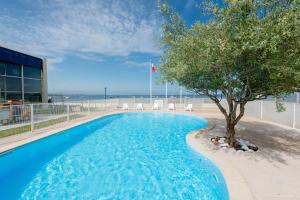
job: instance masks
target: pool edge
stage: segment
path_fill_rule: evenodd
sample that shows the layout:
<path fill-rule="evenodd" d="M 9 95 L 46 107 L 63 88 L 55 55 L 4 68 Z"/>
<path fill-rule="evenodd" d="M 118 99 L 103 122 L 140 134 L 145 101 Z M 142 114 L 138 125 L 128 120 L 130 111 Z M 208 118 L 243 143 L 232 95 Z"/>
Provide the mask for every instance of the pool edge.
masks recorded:
<path fill-rule="evenodd" d="M 148 111 L 146 110 L 141 112 L 139 111 L 132 111 L 116 110 L 114 111 L 110 111 L 106 113 L 97 114 L 89 117 L 89 118 L 82 119 L 79 121 L 72 121 L 60 124 L 58 126 L 48 127 L 44 129 L 41 129 L 32 133 L 29 137 L 23 138 L 17 140 L 12 142 L 6 143 L 0 145 L 0 155 L 8 153 L 17 148 L 36 141 L 46 138 L 53 135 L 59 134 L 64 131 L 81 125 L 101 118 L 106 116 L 118 114 L 129 113 L 165 113 L 183 115 L 195 117 L 205 120 L 204 118 L 201 118 L 197 116 L 192 113 L 174 112 L 164 111 Z M 25 134 L 30 133 L 28 132 L 27 132 L 23 134 Z M 23 133 L 19 135 L 20 137 Z M 14 136 L 19 137 L 15 135 L 14 135 Z"/>
<path fill-rule="evenodd" d="M 54 135 L 62 133 L 62 132 L 67 130 L 81 125 L 98 119 L 107 116 L 117 114 L 122 114 L 122 112 L 107 112 L 109 113 L 105 113 L 93 116 L 90 118 L 80 120 L 82 121 L 77 121 L 59 124 L 61 125 L 57 127 L 53 127 L 53 129 L 42 129 L 33 133 L 30 137 L 23 139 L 18 140 L 14 142 L 8 143 L 7 144 L 0 147 L 0 155 L 8 153 L 13 150 L 20 147 L 25 145 L 48 137 Z"/>
<path fill-rule="evenodd" d="M 205 148 L 205 145 L 200 145 L 200 144 L 195 137 L 198 131 L 192 131 L 186 135 L 186 142 L 189 147 L 196 152 L 204 156 L 210 160 L 218 167 L 222 174 L 225 180 L 230 200 L 241 200 L 239 199 L 248 200 L 255 200 L 254 196 L 251 191 L 245 180 L 238 170 L 234 166 L 230 165 L 230 161 L 224 162 L 223 158 L 217 157 L 219 156 L 214 156 L 214 152 L 209 148 Z M 236 176 L 238 175 L 239 177 Z"/>

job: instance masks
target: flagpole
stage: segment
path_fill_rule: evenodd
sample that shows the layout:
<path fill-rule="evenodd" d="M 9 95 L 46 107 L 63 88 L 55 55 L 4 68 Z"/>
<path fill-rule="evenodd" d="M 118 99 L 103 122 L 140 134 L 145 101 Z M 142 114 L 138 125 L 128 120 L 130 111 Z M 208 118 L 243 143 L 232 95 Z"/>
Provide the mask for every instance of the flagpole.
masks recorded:
<path fill-rule="evenodd" d="M 150 61 L 150 103 L 152 103 L 152 61 Z"/>

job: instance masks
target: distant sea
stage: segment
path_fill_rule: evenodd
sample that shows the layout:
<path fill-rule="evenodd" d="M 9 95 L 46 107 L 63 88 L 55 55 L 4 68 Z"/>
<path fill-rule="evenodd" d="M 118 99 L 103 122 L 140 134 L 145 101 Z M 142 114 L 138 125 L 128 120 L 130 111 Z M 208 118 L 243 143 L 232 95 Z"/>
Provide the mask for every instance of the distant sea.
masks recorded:
<path fill-rule="evenodd" d="M 93 95 L 75 94 L 68 94 L 64 95 L 58 94 L 49 94 L 49 98 L 51 98 L 53 102 L 71 101 L 75 101 L 94 100 L 100 100 L 105 98 L 104 95 Z M 149 98 L 149 95 L 107 95 L 106 99 L 119 98 Z M 184 95 L 181 97 L 195 98 L 208 98 L 204 95 Z M 165 95 L 153 95 L 153 98 L 165 98 Z M 170 98 L 180 98 L 180 96 L 178 95 L 171 95 L 167 97 Z"/>
<path fill-rule="evenodd" d="M 95 95 L 75 94 L 68 94 L 64 95 L 58 94 L 49 94 L 49 96 L 52 100 L 54 102 L 74 101 L 94 100 L 100 100 L 105 98 L 104 95 Z M 107 95 L 106 99 L 117 98 L 149 98 L 149 95 Z M 290 94 L 283 99 L 283 101 L 290 102 L 296 102 L 296 94 Z M 203 95 L 184 95 L 181 97 L 186 98 L 208 98 L 207 96 Z M 165 98 L 165 95 L 153 95 L 153 98 Z M 178 95 L 171 95 L 167 97 L 170 98 L 180 98 L 180 96 Z M 274 100 L 274 97 L 270 96 L 267 100 Z"/>

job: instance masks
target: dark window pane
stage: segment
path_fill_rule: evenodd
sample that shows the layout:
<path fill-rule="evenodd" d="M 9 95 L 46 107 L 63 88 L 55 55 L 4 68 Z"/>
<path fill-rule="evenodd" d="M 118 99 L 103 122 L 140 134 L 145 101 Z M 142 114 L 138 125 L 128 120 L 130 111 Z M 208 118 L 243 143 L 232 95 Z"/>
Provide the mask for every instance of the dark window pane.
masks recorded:
<path fill-rule="evenodd" d="M 41 92 L 41 80 L 25 79 L 24 80 L 24 93 L 33 93 L 37 92 L 37 93 Z"/>
<path fill-rule="evenodd" d="M 22 100 L 22 96 L 21 92 L 17 93 L 18 92 L 7 92 L 6 95 L 6 100 Z"/>
<path fill-rule="evenodd" d="M 21 93 L 22 89 L 22 83 L 21 78 L 18 78 L 6 77 L 6 91 L 18 91 L 18 92 L 20 91 Z"/>
<path fill-rule="evenodd" d="M 6 64 L 6 75 L 9 76 L 16 76 L 20 77 L 21 75 L 21 66 L 12 64 Z"/>
<path fill-rule="evenodd" d="M 25 92 L 24 97 L 25 101 L 34 102 L 41 102 L 42 100 L 41 94 L 39 93 L 34 93 L 26 94 Z"/>
<path fill-rule="evenodd" d="M 0 92 L 0 101 L 5 101 L 5 92 Z"/>
<path fill-rule="evenodd" d="M 6 65 L 4 62 L 0 62 L 0 75 L 5 75 L 5 71 Z"/>
<path fill-rule="evenodd" d="M 24 77 L 31 78 L 41 79 L 41 69 L 34 68 L 25 66 L 24 67 L 23 69 Z"/>
<path fill-rule="evenodd" d="M 6 91 L 5 90 L 5 77 L 4 76 L 0 76 L 0 92 Z"/>

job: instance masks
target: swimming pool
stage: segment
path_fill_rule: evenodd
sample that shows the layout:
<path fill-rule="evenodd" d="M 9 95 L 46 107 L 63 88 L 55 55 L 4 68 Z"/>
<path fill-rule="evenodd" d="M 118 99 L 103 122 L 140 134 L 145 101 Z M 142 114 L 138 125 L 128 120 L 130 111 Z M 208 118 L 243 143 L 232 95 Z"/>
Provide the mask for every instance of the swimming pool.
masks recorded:
<path fill-rule="evenodd" d="M 0 157 L 0 199 L 180 199 L 225 200 L 229 199 L 225 181 L 219 169 L 209 160 L 203 156 L 196 153 L 188 147 L 185 141 L 185 137 L 188 132 L 207 126 L 207 122 L 199 118 L 183 115 L 160 113 L 126 113 L 107 116 L 101 118 L 18 148 Z"/>

